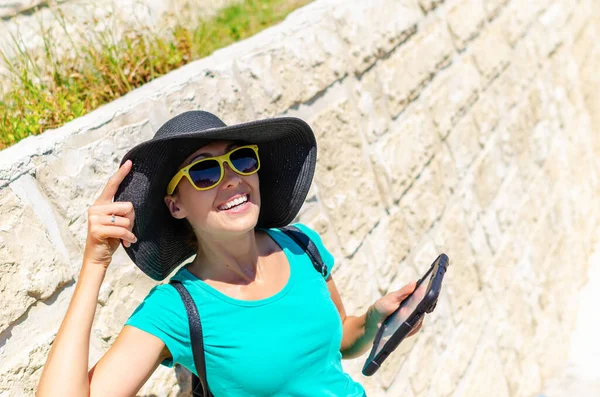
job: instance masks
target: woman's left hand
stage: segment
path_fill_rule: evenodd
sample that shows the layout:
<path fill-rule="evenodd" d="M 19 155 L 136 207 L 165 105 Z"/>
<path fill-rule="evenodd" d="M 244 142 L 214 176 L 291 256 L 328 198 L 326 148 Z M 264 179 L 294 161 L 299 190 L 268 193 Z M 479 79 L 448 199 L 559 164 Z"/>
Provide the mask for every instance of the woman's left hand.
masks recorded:
<path fill-rule="evenodd" d="M 387 294 L 376 301 L 374 305 L 371 307 L 373 312 L 373 318 L 376 322 L 378 328 L 384 320 L 395 311 L 404 300 L 415 290 L 416 282 L 412 281 L 398 290 Z M 422 328 L 422 318 L 408 335 L 408 336 L 412 336 Z"/>

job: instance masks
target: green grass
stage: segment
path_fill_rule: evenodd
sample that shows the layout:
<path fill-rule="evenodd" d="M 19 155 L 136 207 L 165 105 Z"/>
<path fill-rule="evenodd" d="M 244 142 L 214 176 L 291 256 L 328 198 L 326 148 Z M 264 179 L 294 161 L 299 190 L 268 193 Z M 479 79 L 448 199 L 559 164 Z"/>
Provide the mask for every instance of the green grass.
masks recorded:
<path fill-rule="evenodd" d="M 0 149 L 7 147 L 30 135 L 37 135 L 46 130 L 56 128 L 101 106 L 152 80 L 194 60 L 207 56 L 218 49 L 250 36 L 282 20 L 293 10 L 311 2 L 313 0 L 246 0 L 241 3 L 224 8 L 209 20 L 198 20 L 196 26 L 189 27 L 188 23 L 178 25 L 168 34 L 159 35 L 148 30 L 127 32 L 120 41 L 115 41 L 109 32 L 96 33 L 92 40 L 78 47 L 70 41 L 75 57 L 58 56 L 59 51 L 49 37 L 44 37 L 44 48 L 41 56 L 21 49 L 17 38 L 13 37 L 18 56 L 8 59 L 4 52 L 0 54 L 9 66 L 12 82 L 8 91 L 0 100 Z M 65 29 L 64 17 L 59 13 L 57 17 Z"/>

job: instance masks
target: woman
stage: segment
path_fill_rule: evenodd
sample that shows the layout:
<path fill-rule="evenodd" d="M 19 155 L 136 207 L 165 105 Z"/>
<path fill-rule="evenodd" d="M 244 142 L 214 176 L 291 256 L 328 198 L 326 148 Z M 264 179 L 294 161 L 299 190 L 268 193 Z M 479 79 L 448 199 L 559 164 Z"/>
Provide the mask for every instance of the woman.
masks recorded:
<path fill-rule="evenodd" d="M 368 349 L 381 322 L 414 290 L 414 282 L 379 299 L 361 316 L 347 316 L 332 276 L 333 259 L 315 232 L 303 225 L 297 225 L 316 245 L 329 271 L 324 277 L 315 271 L 308 256 L 288 237 L 276 228 L 289 224 L 297 215 L 310 187 L 316 161 L 316 142 L 310 126 L 297 118 L 279 118 L 228 126 L 209 112 L 196 111 L 180 114 L 163 125 L 152 139 L 131 149 L 88 213 L 88 232 L 82 268 L 71 303 L 53 344 L 38 386 L 38 396 L 134 396 L 160 364 L 171 366 L 177 361 L 195 373 L 186 310 L 174 286 L 167 284 L 155 286 L 127 322 L 109 350 L 88 373 L 89 339 L 99 291 L 111 257 L 121 242 L 135 264 L 154 280 L 163 280 L 181 263 L 195 254 L 193 261 L 180 268 L 172 278 L 181 282 L 190 292 L 201 316 L 209 387 L 215 396 L 364 396 L 364 389 L 341 370 L 341 358 L 357 357 Z"/>

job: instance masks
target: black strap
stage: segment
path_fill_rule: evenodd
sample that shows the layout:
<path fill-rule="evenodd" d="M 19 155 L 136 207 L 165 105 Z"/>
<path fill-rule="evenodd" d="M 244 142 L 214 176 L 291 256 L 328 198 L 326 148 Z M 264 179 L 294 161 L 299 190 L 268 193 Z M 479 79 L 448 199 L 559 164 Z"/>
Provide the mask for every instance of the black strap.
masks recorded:
<path fill-rule="evenodd" d="M 177 280 L 171 280 L 170 283 L 179 293 L 182 299 L 187 312 L 190 331 L 192 350 L 195 365 L 199 376 L 192 374 L 192 391 L 194 397 L 214 397 L 210 391 L 207 380 L 202 329 L 200 318 L 195 304 L 186 288 Z M 310 238 L 303 232 L 295 226 L 287 226 L 279 229 L 295 241 L 307 254 L 310 258 L 315 269 L 324 277 L 327 275 L 327 267 L 324 263 L 317 248 Z"/>
<path fill-rule="evenodd" d="M 192 350 L 194 361 L 199 377 L 192 374 L 192 390 L 193 396 L 209 397 L 213 396 L 209 389 L 206 374 L 205 357 L 204 352 L 202 328 L 200 318 L 195 304 L 186 288 L 177 280 L 171 280 L 170 283 L 179 292 L 187 312 L 190 331 Z"/>
<path fill-rule="evenodd" d="M 306 234 L 296 227 L 289 225 L 279 229 L 291 238 L 307 253 L 311 260 L 315 269 L 324 277 L 327 275 L 327 267 L 324 263 L 317 248 L 313 242 Z"/>

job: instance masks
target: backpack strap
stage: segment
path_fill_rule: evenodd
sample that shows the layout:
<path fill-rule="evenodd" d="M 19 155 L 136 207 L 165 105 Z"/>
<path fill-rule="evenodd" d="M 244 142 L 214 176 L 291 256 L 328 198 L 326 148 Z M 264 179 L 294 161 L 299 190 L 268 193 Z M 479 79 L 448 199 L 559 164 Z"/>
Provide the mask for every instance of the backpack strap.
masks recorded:
<path fill-rule="evenodd" d="M 326 265 L 325 265 L 317 248 L 313 241 L 303 232 L 295 226 L 289 225 L 279 229 L 291 238 L 307 253 L 311 260 L 315 269 L 325 278 L 328 270 Z"/>
<path fill-rule="evenodd" d="M 190 331 L 192 351 L 197 372 L 198 372 L 198 377 L 192 373 L 192 392 L 194 397 L 212 397 L 213 395 L 209 390 L 207 381 L 203 340 L 202 326 L 197 308 L 188 291 L 178 280 L 171 280 L 170 283 L 179 293 L 186 309 Z"/>

